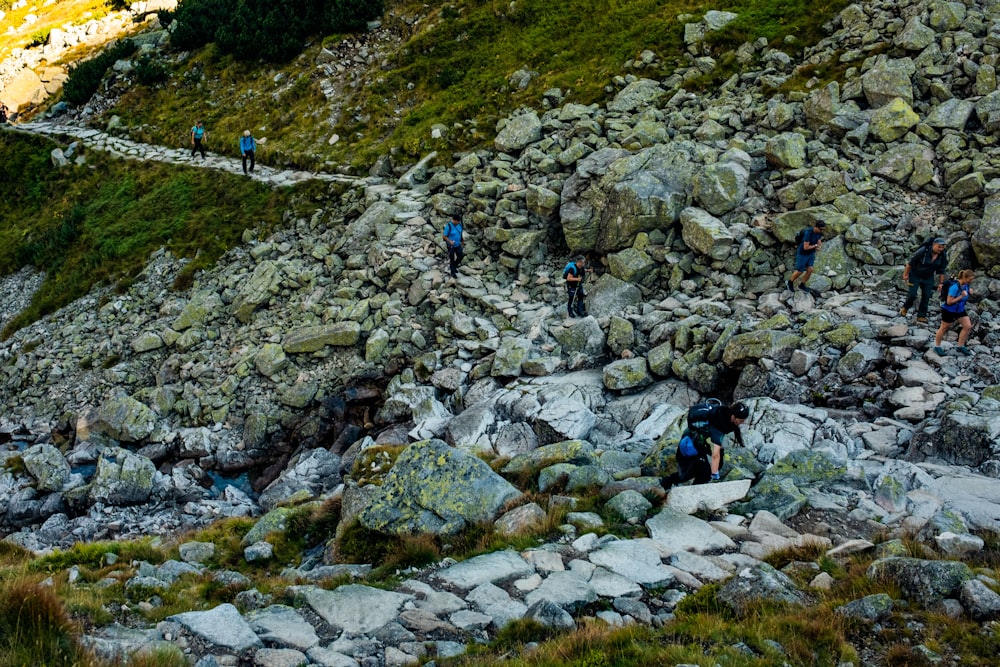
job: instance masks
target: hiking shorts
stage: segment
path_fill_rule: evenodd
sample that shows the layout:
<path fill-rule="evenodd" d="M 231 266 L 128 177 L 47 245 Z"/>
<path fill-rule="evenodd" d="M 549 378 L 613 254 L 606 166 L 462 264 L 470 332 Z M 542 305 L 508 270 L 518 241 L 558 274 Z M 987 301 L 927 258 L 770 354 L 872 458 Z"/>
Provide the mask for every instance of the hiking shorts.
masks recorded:
<path fill-rule="evenodd" d="M 809 253 L 804 253 L 797 250 L 795 260 L 795 271 L 803 272 L 812 267 L 815 261 L 816 254 L 815 252 Z"/>
<path fill-rule="evenodd" d="M 942 321 L 945 323 L 953 323 L 967 316 L 965 309 L 959 312 L 954 312 L 942 309 Z"/>

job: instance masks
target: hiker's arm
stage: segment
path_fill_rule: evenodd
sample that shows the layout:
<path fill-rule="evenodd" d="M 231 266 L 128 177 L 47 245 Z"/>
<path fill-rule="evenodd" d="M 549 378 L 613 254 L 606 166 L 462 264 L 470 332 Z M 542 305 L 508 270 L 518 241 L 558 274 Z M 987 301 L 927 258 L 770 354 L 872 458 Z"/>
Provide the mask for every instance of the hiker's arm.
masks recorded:
<path fill-rule="evenodd" d="M 910 263 L 907 263 L 904 268 L 902 275 L 903 282 L 909 283 L 910 281 L 909 277 L 911 269 Z"/>
<path fill-rule="evenodd" d="M 957 296 L 952 296 L 949 291 L 947 298 L 947 305 L 953 305 L 959 302 L 968 296 L 966 292 L 960 290 Z"/>
<path fill-rule="evenodd" d="M 721 456 L 722 448 L 714 442 L 710 444 L 712 449 L 711 454 L 711 463 L 710 465 L 712 474 L 714 475 L 718 474 L 721 464 Z"/>

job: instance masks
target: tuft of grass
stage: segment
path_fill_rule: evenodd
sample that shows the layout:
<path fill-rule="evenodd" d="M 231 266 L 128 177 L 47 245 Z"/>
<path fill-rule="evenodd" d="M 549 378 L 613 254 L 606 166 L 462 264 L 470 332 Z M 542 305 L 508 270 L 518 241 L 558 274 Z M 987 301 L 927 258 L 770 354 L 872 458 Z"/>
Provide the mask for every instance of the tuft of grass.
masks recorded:
<path fill-rule="evenodd" d="M 56 550 L 52 554 L 36 559 L 30 564 L 29 569 L 36 572 L 47 572 L 60 571 L 75 565 L 80 565 L 97 569 L 106 563 L 106 554 L 115 554 L 119 561 L 130 562 L 134 560 L 141 560 L 153 563 L 162 563 L 166 558 L 164 551 L 153 545 L 153 538 L 146 537 L 139 540 L 127 541 L 106 541 L 86 543 L 78 542 L 66 551 Z"/>
<path fill-rule="evenodd" d="M 82 667 L 97 667 L 97 662 L 80 647 L 75 635 L 76 629 L 55 593 L 48 587 L 25 581 L 5 582 L 0 588 L 0 667 L 22 667 L 26 665 L 78 665 Z"/>

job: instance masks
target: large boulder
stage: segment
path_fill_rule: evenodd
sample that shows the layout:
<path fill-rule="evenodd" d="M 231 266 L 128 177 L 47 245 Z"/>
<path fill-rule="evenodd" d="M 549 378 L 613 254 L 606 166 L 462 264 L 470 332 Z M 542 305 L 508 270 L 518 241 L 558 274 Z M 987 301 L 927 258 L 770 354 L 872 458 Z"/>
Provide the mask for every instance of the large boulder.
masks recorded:
<path fill-rule="evenodd" d="M 469 525 L 495 519 L 504 504 L 522 495 L 517 489 L 497 474 L 483 461 L 471 454 L 450 447 L 443 441 L 433 439 L 414 443 L 403 451 L 358 517 L 364 527 L 387 534 L 404 535 L 427 533 L 439 535 L 455 534 Z"/>
<path fill-rule="evenodd" d="M 659 82 L 649 79 L 640 79 L 631 83 L 621 90 L 608 105 L 608 111 L 629 113 L 644 108 L 648 108 L 656 105 L 666 92 Z"/>
<path fill-rule="evenodd" d="M 600 318 L 621 314 L 630 306 L 635 306 L 642 302 L 642 293 L 639 287 L 606 273 L 591 284 L 586 285 L 588 311 L 595 317 Z"/>
<path fill-rule="evenodd" d="M 536 112 L 532 111 L 509 119 L 499 131 L 494 142 L 496 149 L 501 152 L 517 152 L 538 141 L 542 138 L 542 123 Z"/>
<path fill-rule="evenodd" d="M 985 204 L 982 218 L 972 235 L 971 240 L 973 250 L 979 263 L 990 268 L 1000 264 L 1000 197 L 989 197 Z"/>
<path fill-rule="evenodd" d="M 831 206 L 815 206 L 782 213 L 774 217 L 772 221 L 772 231 L 779 240 L 786 243 L 793 242 L 797 233 L 807 227 L 813 227 L 816 223 L 821 221 L 826 224 L 827 233 L 840 234 L 846 231 L 852 224 L 851 218 Z"/>
<path fill-rule="evenodd" d="M 52 492 L 61 490 L 70 477 L 71 471 L 69 465 L 59 450 L 48 444 L 39 444 L 25 450 L 22 456 L 24 466 L 36 481 L 35 487 L 40 491 Z"/>
<path fill-rule="evenodd" d="M 218 316 L 224 309 L 223 301 L 215 289 L 206 289 L 195 293 L 171 325 L 174 331 L 180 332 L 196 326 L 202 325 Z"/>
<path fill-rule="evenodd" d="M 605 387 L 611 390 L 618 391 L 637 389 L 651 384 L 652 380 L 649 374 L 645 358 L 639 357 L 638 358 L 618 360 L 604 367 L 603 375 Z"/>
<path fill-rule="evenodd" d="M 260 506 L 266 511 L 273 509 L 281 502 L 290 498 L 294 495 L 301 499 L 318 497 L 331 491 L 341 483 L 341 458 L 324 448 L 318 448 L 300 454 L 297 460 L 283 471 L 279 477 L 265 488 L 259 499 Z"/>
<path fill-rule="evenodd" d="M 677 220 L 681 210 L 688 205 L 695 165 L 692 153 L 681 143 L 656 145 L 633 154 L 617 149 L 602 149 L 577 162 L 576 171 L 567 179 L 563 188 L 560 216 L 566 242 L 572 251 L 596 251 L 604 253 L 631 246 L 638 232 L 667 228 Z"/>
<path fill-rule="evenodd" d="M 682 237 L 687 246 L 699 253 L 718 260 L 726 259 L 734 248 L 735 242 L 734 238 L 725 225 L 711 214 L 699 208 L 690 207 L 683 210 L 680 215 L 680 220 L 682 227 Z"/>
<path fill-rule="evenodd" d="M 111 437 L 122 442 L 136 442 L 148 437 L 153 430 L 156 422 L 156 415 L 149 407 L 137 400 L 128 396 L 121 396 L 109 400 L 102 404 L 98 412 L 97 428 Z"/>
<path fill-rule="evenodd" d="M 895 141 L 903 136 L 920 121 L 920 118 L 906 102 L 900 98 L 896 98 L 878 109 L 873 113 L 870 122 L 870 132 L 873 137 L 880 141 L 888 143 Z"/>
<path fill-rule="evenodd" d="M 915 458 L 930 456 L 942 459 L 952 464 L 977 466 L 988 460 L 1000 458 L 1000 401 L 985 397 L 972 404 L 964 397 L 947 405 L 939 423 L 929 422 L 917 431 L 912 438 L 908 457 Z"/>
<path fill-rule="evenodd" d="M 930 181 L 934 174 L 934 168 L 933 164 L 935 157 L 934 150 L 930 147 L 919 144 L 906 143 L 893 146 L 888 150 L 878 156 L 871 165 L 870 169 L 872 173 L 895 183 L 911 183 L 918 186 L 923 185 Z M 927 177 L 923 175 L 930 173 Z"/>
<path fill-rule="evenodd" d="M 327 345 L 336 346 L 352 346 L 360 339 L 360 324 L 352 321 L 345 321 L 330 324 L 300 327 L 290 331 L 283 337 L 282 346 L 286 353 L 300 353 L 315 352 L 322 349 Z"/>
<path fill-rule="evenodd" d="M 156 469 L 152 461 L 147 458 L 118 447 L 109 447 L 102 452 L 98 460 L 94 478 L 90 485 L 89 494 L 92 501 L 121 506 L 144 503 L 148 500 L 154 488 Z"/>
<path fill-rule="evenodd" d="M 897 587 L 905 598 L 927 605 L 948 598 L 958 598 L 964 583 L 974 578 L 974 574 L 970 568 L 962 562 L 952 561 L 933 561 L 900 557 L 891 557 L 878 560 L 871 564 L 865 575 L 873 581 L 889 582 Z"/>
<path fill-rule="evenodd" d="M 713 215 L 722 215 L 736 209 L 746 196 L 749 178 L 749 171 L 742 163 L 735 160 L 731 160 L 708 165 L 696 174 L 693 180 L 693 195 L 696 201 L 706 210 Z"/>
<path fill-rule="evenodd" d="M 232 308 L 235 317 L 241 322 L 246 323 L 250 321 L 254 311 L 260 307 L 274 295 L 278 293 L 282 274 L 276 263 L 269 261 L 264 261 L 256 267 L 250 278 L 242 283 L 236 298 L 233 303 Z"/>
<path fill-rule="evenodd" d="M 733 337 L 724 348 L 722 362 L 728 366 L 735 366 L 757 361 L 758 359 L 767 358 L 786 363 L 800 343 L 800 337 L 793 333 L 775 330 L 759 330 L 740 334 Z"/>
<path fill-rule="evenodd" d="M 769 138 L 765 146 L 765 155 L 768 164 L 779 169 L 797 169 L 805 166 L 807 144 L 805 138 L 800 134 L 792 132 L 785 132 Z"/>
<path fill-rule="evenodd" d="M 25 108 L 40 104 L 47 96 L 44 84 L 35 72 L 27 68 L 22 68 L 7 84 L 0 93 L 0 102 L 6 105 L 11 112 L 17 112 Z"/>
<path fill-rule="evenodd" d="M 766 563 L 761 563 L 741 569 L 740 574 L 729 579 L 716 593 L 716 600 L 732 609 L 740 617 L 752 614 L 755 610 L 759 609 L 762 603 L 779 603 L 799 607 L 805 606 L 809 601 L 808 596 L 795 585 L 791 578 Z"/>
<path fill-rule="evenodd" d="M 911 77 L 915 69 L 913 63 L 908 58 L 899 60 L 887 60 L 867 71 L 862 77 L 862 86 L 865 97 L 872 108 L 876 108 L 886 105 L 896 98 L 900 98 L 908 105 L 912 105 L 914 100 Z"/>

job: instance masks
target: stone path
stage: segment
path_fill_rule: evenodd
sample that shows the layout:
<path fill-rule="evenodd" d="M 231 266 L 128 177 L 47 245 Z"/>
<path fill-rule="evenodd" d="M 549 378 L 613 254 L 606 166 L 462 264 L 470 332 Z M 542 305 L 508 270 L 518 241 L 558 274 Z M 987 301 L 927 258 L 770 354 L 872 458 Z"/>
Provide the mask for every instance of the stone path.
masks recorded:
<path fill-rule="evenodd" d="M 170 148 L 145 144 L 114 136 L 102 131 L 87 127 L 43 121 L 31 121 L 8 126 L 11 130 L 52 137 L 64 137 L 79 141 L 89 149 L 102 151 L 126 159 L 158 162 L 217 170 L 240 175 L 242 171 L 242 160 L 208 152 L 207 158 L 193 157 L 189 148 Z M 356 177 L 326 173 L 286 169 L 281 170 L 261 165 L 258 161 L 254 173 L 249 177 L 276 187 L 288 186 L 308 180 L 354 184 L 363 180 Z"/>

